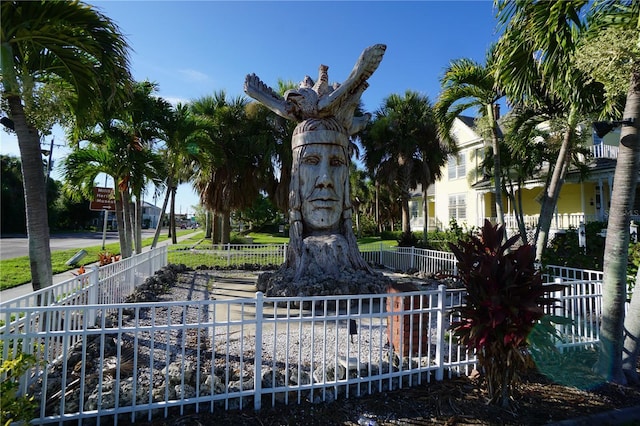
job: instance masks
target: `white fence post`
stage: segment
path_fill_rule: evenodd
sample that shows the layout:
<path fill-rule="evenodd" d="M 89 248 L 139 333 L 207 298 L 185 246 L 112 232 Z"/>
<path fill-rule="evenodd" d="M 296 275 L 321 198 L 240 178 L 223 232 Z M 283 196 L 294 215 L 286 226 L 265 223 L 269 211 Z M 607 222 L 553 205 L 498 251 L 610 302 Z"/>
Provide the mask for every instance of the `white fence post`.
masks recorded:
<path fill-rule="evenodd" d="M 99 267 L 95 266 L 90 268 L 89 274 L 88 299 L 88 304 L 93 305 L 99 304 Z M 87 313 L 87 323 L 90 327 L 95 324 L 96 316 L 96 309 L 90 309 Z"/>
<path fill-rule="evenodd" d="M 287 261 L 287 243 L 283 243 L 283 263 L 286 263 Z"/>
<path fill-rule="evenodd" d="M 445 323 L 444 319 L 446 303 L 446 286 L 442 284 L 438 286 L 439 293 L 438 300 L 438 307 L 436 321 L 436 340 L 437 340 L 435 357 L 438 364 L 438 368 L 436 371 L 436 380 L 442 381 L 444 376 L 444 357 L 445 335 Z"/>
<path fill-rule="evenodd" d="M 256 309 L 255 317 L 256 321 L 255 340 L 254 383 L 254 408 L 256 411 L 261 409 L 262 385 L 261 369 L 262 357 L 262 342 L 263 312 L 264 300 L 262 292 L 256 292 L 255 311 Z"/>
<path fill-rule="evenodd" d="M 413 245 L 411 248 L 410 269 L 414 269 L 415 261 L 414 262 L 415 254 L 415 248 Z"/>

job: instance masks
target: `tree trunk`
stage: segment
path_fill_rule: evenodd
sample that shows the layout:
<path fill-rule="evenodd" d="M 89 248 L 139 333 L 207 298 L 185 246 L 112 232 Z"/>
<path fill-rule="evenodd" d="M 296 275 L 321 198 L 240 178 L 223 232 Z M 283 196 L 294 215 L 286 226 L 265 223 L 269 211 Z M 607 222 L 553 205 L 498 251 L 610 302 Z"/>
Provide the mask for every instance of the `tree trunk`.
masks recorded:
<path fill-rule="evenodd" d="M 535 239 L 536 243 L 536 261 L 540 261 L 549 239 L 549 232 L 558 198 L 563 182 L 572 150 L 573 136 L 576 124 L 575 120 L 576 114 L 573 108 L 569 115 L 566 131 L 553 172 L 549 185 L 545 189 L 545 194 L 543 198 L 539 220 Z"/>
<path fill-rule="evenodd" d="M 142 210 L 143 208 L 141 199 L 140 194 L 136 194 L 135 213 L 134 229 L 135 249 L 135 253 L 139 255 L 142 251 Z"/>
<path fill-rule="evenodd" d="M 220 215 L 221 223 L 220 231 L 221 235 L 221 244 L 228 244 L 230 241 L 231 226 L 230 225 L 230 212 L 225 212 Z"/>
<path fill-rule="evenodd" d="M 381 233 L 383 229 L 383 225 L 380 219 L 379 200 L 379 183 L 376 179 L 375 186 L 375 219 L 378 231 L 378 233 Z"/>
<path fill-rule="evenodd" d="M 32 285 L 34 291 L 51 286 L 53 282 L 52 277 L 52 271 L 46 193 L 44 168 L 41 155 L 40 138 L 37 129 L 27 123 L 21 99 L 17 96 L 8 96 L 7 99 L 18 141 L 21 159 L 25 204 L 30 266 Z"/>
<path fill-rule="evenodd" d="M 609 381 L 624 384 L 626 380 L 622 370 L 622 357 L 627 278 L 626 271 L 628 256 L 630 215 L 633 210 L 638 176 L 640 169 L 640 147 L 638 143 L 638 121 L 640 117 L 640 75 L 634 73 L 627 96 L 623 119 L 634 119 L 634 125 L 623 126 L 618 151 L 604 253 L 603 270 L 604 275 L 602 305 L 603 316 L 600 331 L 600 347 L 597 371 Z M 628 321 L 633 325 L 639 318 Z"/>
<path fill-rule="evenodd" d="M 220 217 L 218 213 L 214 211 L 213 213 L 212 211 L 212 234 L 211 238 L 212 240 L 212 244 L 219 244 L 221 241 L 221 231 L 220 233 L 221 224 Z"/>
<path fill-rule="evenodd" d="M 624 343 L 622 355 L 622 368 L 628 383 L 636 385 L 640 384 L 640 380 L 637 371 L 638 358 L 640 354 L 640 267 L 636 276 L 634 289 L 629 308 L 624 323 Z"/>
<path fill-rule="evenodd" d="M 171 194 L 171 206 L 170 210 L 169 233 L 169 237 L 171 238 L 172 244 L 177 244 L 176 228 L 175 211 L 175 201 L 177 189 L 174 185 L 174 187 L 170 188 Z"/>
<path fill-rule="evenodd" d="M 493 104 L 487 105 L 487 111 L 492 124 L 491 131 L 491 138 L 493 153 L 494 185 L 495 201 L 497 221 L 498 224 L 504 226 L 504 212 L 502 198 L 501 165 L 497 124 L 497 105 Z M 504 235 L 504 239 L 506 239 L 506 232 Z"/>
<path fill-rule="evenodd" d="M 211 239 L 212 237 L 212 216 L 213 216 L 211 211 L 207 209 L 206 212 L 206 217 L 205 222 L 206 220 L 205 229 L 205 239 Z"/>
<path fill-rule="evenodd" d="M 399 173 L 400 180 L 402 225 L 402 233 L 407 235 L 411 233 L 410 220 L 409 199 L 410 201 L 410 181 L 412 161 L 411 159 L 407 159 L 401 154 L 398 159 Z"/>
<path fill-rule="evenodd" d="M 423 185 L 423 216 L 424 220 L 423 231 L 423 244 L 426 249 L 428 240 L 428 218 L 429 220 L 428 203 L 427 195 L 428 189 L 428 185 Z"/>
<path fill-rule="evenodd" d="M 120 252 L 122 256 L 126 251 L 125 223 L 124 216 L 124 207 L 123 195 L 121 191 L 116 187 L 115 191 L 117 191 L 116 200 L 116 213 L 115 211 L 120 247 Z"/>
<path fill-rule="evenodd" d="M 166 208 L 170 197 L 171 191 L 168 189 L 164 199 L 162 208 L 156 228 L 153 241 L 151 246 L 151 250 L 155 248 L 159 239 Z M 172 184 L 172 178 L 169 176 L 167 188 L 171 188 Z"/>
<path fill-rule="evenodd" d="M 132 251 L 132 239 L 131 212 L 130 199 L 128 189 L 121 192 L 122 196 L 123 203 L 124 241 L 123 245 L 121 241 L 121 252 L 122 258 L 126 258 L 131 257 Z"/>

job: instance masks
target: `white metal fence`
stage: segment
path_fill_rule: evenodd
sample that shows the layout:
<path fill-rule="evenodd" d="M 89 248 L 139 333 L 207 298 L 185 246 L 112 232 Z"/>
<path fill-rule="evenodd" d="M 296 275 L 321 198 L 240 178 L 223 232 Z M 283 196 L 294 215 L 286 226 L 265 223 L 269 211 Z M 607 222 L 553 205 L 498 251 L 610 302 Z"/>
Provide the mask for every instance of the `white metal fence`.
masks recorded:
<path fill-rule="evenodd" d="M 2 303 L 0 305 L 1 310 L 12 308 L 46 306 L 101 304 L 120 303 L 139 285 L 148 277 L 167 264 L 167 245 L 97 268 L 88 268 L 87 272 L 54 285 Z"/>
<path fill-rule="evenodd" d="M 11 301 L 0 305 L 0 341 L 3 360 L 27 351 L 42 361 L 21 378 L 21 388 L 43 402 L 34 423 L 93 422 L 126 420 L 135 421 L 187 410 L 203 411 L 272 405 L 278 402 L 323 401 L 411 386 L 473 369 L 475 361 L 446 331 L 451 321 L 451 309 L 464 303 L 464 290 L 440 287 L 414 292 L 393 292 L 383 295 L 336 296 L 305 298 L 266 298 L 259 292 L 253 298 L 130 304 L 122 302 L 147 273 L 166 265 L 168 255 L 174 263 L 207 255 L 230 264 L 258 263 L 254 254 L 267 263 L 282 263 L 286 250 L 284 246 L 252 248 L 250 258 L 241 258 L 242 251 L 228 245 L 214 254 L 180 250 L 167 254 L 166 246 L 143 267 L 117 263 L 83 275 L 39 297 Z M 596 271 L 577 272 L 571 268 L 549 267 L 547 271 L 548 282 L 558 279 L 569 286 L 559 295 L 563 314 L 573 319 L 572 325 L 557 327 L 564 340 L 557 345 L 566 348 L 597 343 L 601 308 L 601 275 Z M 361 249 L 366 260 L 400 270 L 418 270 L 426 274 L 455 272 L 455 260 L 451 254 L 417 249 L 389 248 Z M 55 302 L 52 306 L 36 306 L 44 299 Z M 190 267 L 205 264 L 201 257 Z"/>
<path fill-rule="evenodd" d="M 21 326 L 6 329 L 2 336 L 3 356 L 18 345 L 47 362 L 46 366 L 34 368 L 23 380 L 23 387 L 43 403 L 35 420 L 39 424 L 57 423 L 74 419 L 106 418 L 123 414 L 132 422 L 168 414 L 171 408 L 211 411 L 246 407 L 261 408 L 262 404 L 297 403 L 303 400 L 324 401 L 412 386 L 470 368 L 474 360 L 452 342 L 445 332 L 449 322 L 447 313 L 459 295 L 448 294 L 444 285 L 435 290 L 402 294 L 268 299 L 257 293 L 255 298 L 110 305 L 59 306 L 5 310 L 4 317 L 22 316 Z M 95 314 L 97 321 L 95 325 L 88 320 Z M 232 312 L 241 312 L 238 318 Z"/>

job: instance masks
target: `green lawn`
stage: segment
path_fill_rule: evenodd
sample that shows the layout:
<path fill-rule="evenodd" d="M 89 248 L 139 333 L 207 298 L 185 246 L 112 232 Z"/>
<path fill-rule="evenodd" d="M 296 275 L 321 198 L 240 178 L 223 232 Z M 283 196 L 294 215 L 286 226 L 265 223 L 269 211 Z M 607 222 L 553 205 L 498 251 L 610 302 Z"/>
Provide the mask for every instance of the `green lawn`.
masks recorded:
<path fill-rule="evenodd" d="M 23 284 L 31 282 L 29 258 L 26 256 L 0 261 L 0 290 L 14 287 Z M 100 245 L 84 248 L 87 254 L 78 264 L 73 267 L 68 266 L 64 263 L 81 249 L 77 248 L 52 252 L 52 267 L 55 274 L 78 268 L 82 265 L 91 264 L 98 261 L 99 253 L 103 252 Z M 254 244 L 281 244 L 288 243 L 289 238 L 280 234 L 251 233 L 247 236 L 252 237 Z M 398 245 L 395 240 L 382 240 L 378 237 L 367 237 L 358 240 L 359 245 L 373 245 L 381 243 L 386 247 Z M 193 237 L 181 241 L 179 245 L 189 245 L 197 247 L 198 243 L 203 243 L 200 245 L 207 246 L 207 241 L 203 241 L 204 231 L 198 231 Z M 106 244 L 105 250 L 112 254 L 120 254 L 119 243 Z M 177 230 L 177 236 L 193 233 L 193 230 Z M 145 238 L 142 246 L 149 246 L 154 238 Z M 228 261 L 228 256 L 222 256 L 219 263 L 224 266 Z M 259 253 L 256 253 L 255 263 L 261 263 Z M 163 241 L 167 239 L 165 232 L 158 241 Z M 264 263 L 269 263 L 272 259 L 264 258 Z M 196 258 L 189 259 L 197 263 Z"/>

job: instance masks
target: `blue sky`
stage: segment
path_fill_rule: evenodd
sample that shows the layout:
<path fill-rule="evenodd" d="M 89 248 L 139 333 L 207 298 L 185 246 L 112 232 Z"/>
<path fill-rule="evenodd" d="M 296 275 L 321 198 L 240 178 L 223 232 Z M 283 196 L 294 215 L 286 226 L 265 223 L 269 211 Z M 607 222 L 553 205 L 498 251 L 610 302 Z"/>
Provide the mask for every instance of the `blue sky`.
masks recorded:
<path fill-rule="evenodd" d="M 244 77 L 254 72 L 267 84 L 275 87 L 278 80 L 300 82 L 307 74 L 316 80 L 319 64 L 329 65 L 329 82 L 342 82 L 348 75 L 363 49 L 373 44 L 382 43 L 387 45 L 387 51 L 378 69 L 369 80 L 370 86 L 362 96 L 365 109 L 373 113 L 388 95 L 412 90 L 422 93 L 435 102 L 440 90 L 440 78 L 451 60 L 464 57 L 483 62 L 488 48 L 497 38 L 497 25 L 492 0 L 466 1 L 326 1 L 320 2 L 298 1 L 88 1 L 117 23 L 132 48 L 131 67 L 135 79 L 155 81 L 159 86 L 159 95 L 172 102 L 185 102 L 223 90 L 231 97 L 242 96 Z M 187 185 L 179 187 L 176 207 L 179 211 L 192 213 L 198 198 Z M 0 153 L 18 155 L 16 138 L 1 130 Z M 63 147 L 54 147 L 54 161 L 63 158 L 69 150 Z M 64 144 L 64 134 L 55 132 L 55 144 Z M 51 140 L 48 136 L 43 144 L 48 146 Z M 54 167 L 53 177 L 60 179 Z"/>

